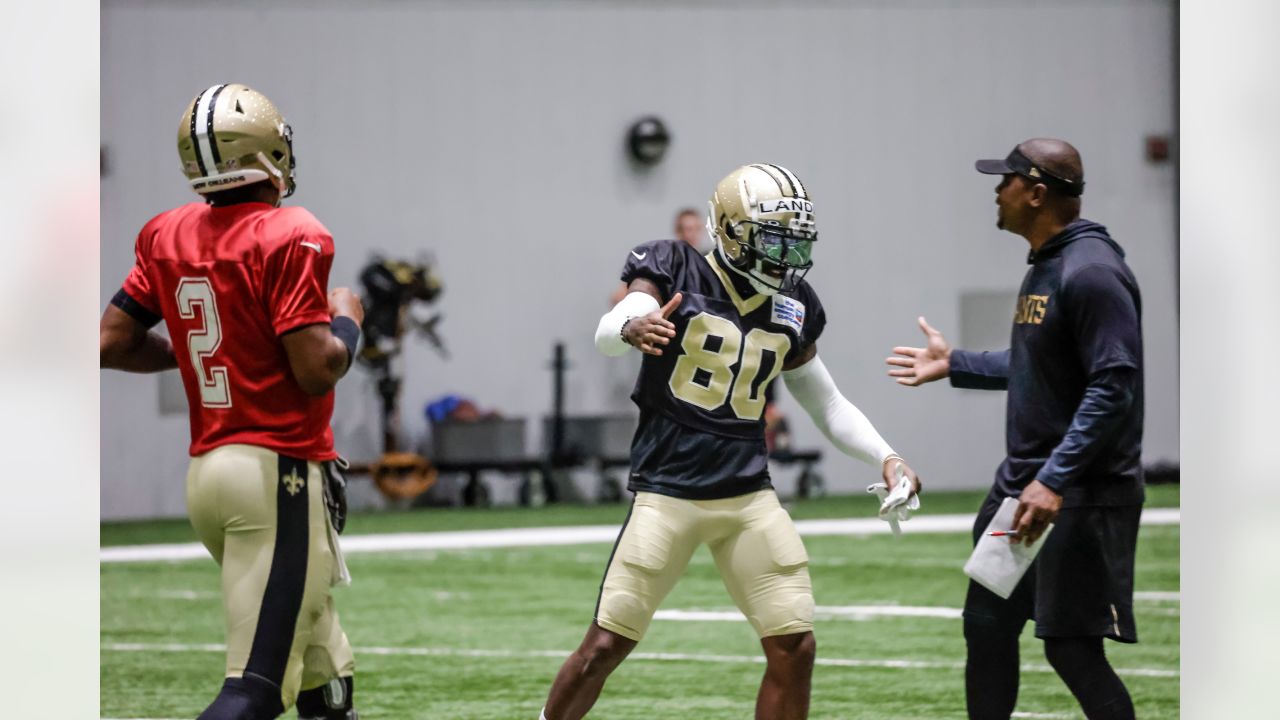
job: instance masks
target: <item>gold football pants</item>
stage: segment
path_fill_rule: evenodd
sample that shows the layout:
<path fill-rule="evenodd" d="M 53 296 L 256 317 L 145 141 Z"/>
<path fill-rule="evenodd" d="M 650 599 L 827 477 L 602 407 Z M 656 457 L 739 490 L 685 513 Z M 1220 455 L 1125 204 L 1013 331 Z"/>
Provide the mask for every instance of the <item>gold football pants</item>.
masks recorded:
<path fill-rule="evenodd" d="M 334 677 L 353 675 L 354 657 L 329 593 L 336 562 L 329 534 L 329 520 L 323 497 L 323 470 L 318 463 L 283 456 L 262 447 L 226 444 L 192 460 L 187 477 L 187 501 L 190 520 L 199 538 L 220 565 L 227 634 L 226 677 L 257 676 L 279 687 L 284 708 L 292 707 L 299 691 L 318 687 Z"/>
<path fill-rule="evenodd" d="M 775 491 L 768 489 L 736 497 L 702 501 L 680 499 L 647 492 L 638 492 L 606 569 L 596 610 L 596 623 L 603 628 L 638 642 L 642 638 L 657 608 L 685 571 L 695 549 L 706 542 L 729 594 L 761 638 L 812 631 L 814 608 L 806 550 L 788 513 L 780 506 Z"/>

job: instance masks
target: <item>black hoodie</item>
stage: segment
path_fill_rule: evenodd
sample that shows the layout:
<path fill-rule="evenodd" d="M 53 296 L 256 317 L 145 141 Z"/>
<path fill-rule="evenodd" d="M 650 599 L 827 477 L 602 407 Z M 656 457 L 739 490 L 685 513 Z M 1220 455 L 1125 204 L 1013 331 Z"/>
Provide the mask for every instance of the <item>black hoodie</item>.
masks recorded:
<path fill-rule="evenodd" d="M 1142 498 L 1141 442 L 1143 417 L 1141 302 L 1137 281 L 1124 261 L 1124 252 L 1099 224 L 1079 218 L 1028 256 L 1029 269 L 1019 293 L 1009 350 L 997 352 L 952 351 L 950 380 L 955 387 L 1008 390 L 1006 428 L 1008 456 L 996 472 L 995 491 L 1001 496 L 1016 496 L 1035 478 L 1064 496 L 1064 506 L 1141 504 Z"/>

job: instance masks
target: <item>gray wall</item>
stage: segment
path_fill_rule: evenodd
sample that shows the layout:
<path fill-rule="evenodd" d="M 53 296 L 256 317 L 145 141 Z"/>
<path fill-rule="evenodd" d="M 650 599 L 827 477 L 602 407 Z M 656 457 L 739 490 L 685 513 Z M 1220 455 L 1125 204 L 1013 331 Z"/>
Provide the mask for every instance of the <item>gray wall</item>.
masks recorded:
<path fill-rule="evenodd" d="M 339 247 L 331 283 L 351 285 L 370 251 L 434 253 L 448 288 L 440 307 L 453 360 L 443 362 L 421 343 L 409 344 L 403 427 L 420 435 L 422 402 L 455 391 L 512 415 L 543 414 L 550 403 L 550 345 L 564 339 L 573 365 L 567 406 L 576 413 L 617 410 L 636 363 L 602 358 L 591 345 L 592 332 L 629 246 L 668 234 L 674 208 L 703 204 L 717 179 L 741 163 L 786 164 L 814 190 L 822 236 L 811 278 L 831 317 L 820 351 L 845 392 L 934 487 L 984 487 L 1002 453 L 1003 394 L 895 386 L 884 375 L 883 359 L 894 344 L 918 343 L 917 314 L 959 339 L 959 296 L 974 291 L 1008 292 L 1009 308 L 1025 267 L 1025 241 L 994 229 L 993 179 L 973 173 L 973 158 L 1004 154 L 1017 140 L 1042 135 L 1066 137 L 1080 148 L 1087 166 L 1086 216 L 1105 223 L 1124 246 L 1144 290 L 1147 375 L 1147 460 L 1178 458 L 1176 179 L 1173 167 L 1143 161 L 1143 136 L 1175 131 L 1173 13 L 1169 0 L 1098 2 L 747 2 L 373 2 L 175 3 L 105 0 L 102 9 L 102 136 L 108 164 L 102 183 L 101 301 L 105 304 L 129 269 L 135 232 L 151 215 L 195 197 L 185 189 L 173 145 L 180 111 L 195 93 L 214 82 L 242 81 L 268 94 L 287 113 L 295 132 L 300 190 L 294 198 L 329 226 Z M 102 516 L 107 518 L 182 514 L 187 438 L 185 415 L 159 415 L 160 384 L 155 377 L 102 374 Z M 359 372 L 342 383 L 334 425 L 342 448 L 359 459 L 374 452 L 376 408 L 367 379 Z M 635 172 L 621 152 L 627 123 L 645 112 L 662 115 L 675 134 L 667 160 L 651 172 Z M 834 490 L 851 491 L 875 479 L 876 471 L 829 451 L 823 470 Z M 785 395 L 802 445 L 818 445 L 822 439 Z"/>

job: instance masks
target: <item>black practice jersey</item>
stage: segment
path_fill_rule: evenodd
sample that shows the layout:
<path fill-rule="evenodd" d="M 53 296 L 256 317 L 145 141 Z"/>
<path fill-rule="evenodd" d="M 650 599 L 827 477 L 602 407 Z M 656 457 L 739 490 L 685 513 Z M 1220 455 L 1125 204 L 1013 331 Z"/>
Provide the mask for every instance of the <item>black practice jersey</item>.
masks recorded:
<path fill-rule="evenodd" d="M 1020 289 L 1008 352 L 951 352 L 951 383 L 958 387 L 1007 388 L 1006 459 L 996 472 L 995 488 L 1006 497 L 1016 497 L 1035 478 L 1063 496 L 1063 506 L 1141 504 L 1144 498 L 1141 447 L 1144 417 L 1143 356 L 1140 291 L 1136 280 L 1124 259 L 1124 252 L 1100 224 L 1078 218 L 1027 258 L 1031 265 Z M 1119 411 L 1113 408 L 1125 394 L 1131 398 Z"/>
<path fill-rule="evenodd" d="M 620 278 L 627 283 L 642 277 L 656 284 L 665 304 L 677 291 L 684 299 L 669 317 L 677 332 L 660 356 L 645 355 L 632 398 L 641 410 L 640 424 L 632 444 L 630 489 L 693 499 L 711 499 L 735 496 L 769 487 L 763 416 L 766 389 L 786 364 L 818 339 L 825 325 L 825 314 L 813 289 L 801 279 L 794 291 L 767 296 L 754 293 L 744 279 L 723 266 L 715 252 L 705 257 L 681 241 L 654 241 L 631 250 Z"/>

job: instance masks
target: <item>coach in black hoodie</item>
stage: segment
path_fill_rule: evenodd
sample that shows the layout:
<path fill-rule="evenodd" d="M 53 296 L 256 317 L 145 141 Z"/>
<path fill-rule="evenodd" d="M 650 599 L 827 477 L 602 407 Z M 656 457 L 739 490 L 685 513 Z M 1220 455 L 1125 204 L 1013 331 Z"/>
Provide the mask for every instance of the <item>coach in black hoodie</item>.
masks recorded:
<path fill-rule="evenodd" d="M 1077 149 L 1062 140 L 1032 139 L 1019 144 L 1004 160 L 978 160 L 977 171 L 1002 176 L 997 189 L 998 227 L 1024 237 L 1030 245 L 1029 265 L 1017 300 L 1009 350 L 994 352 L 953 351 L 941 334 L 919 318 L 928 341 L 925 348 L 897 347 L 888 362 L 899 384 L 915 386 L 949 376 L 954 387 L 1007 390 L 1007 453 L 974 526 L 975 543 L 1005 497 L 1020 498 L 1014 524 L 1020 542 L 1033 543 L 1051 522 L 1056 524 L 1030 571 L 1007 601 L 971 581 L 963 613 L 967 646 L 966 691 L 969 716 L 978 719 L 1009 719 L 1016 703 L 1019 669 L 1018 637 L 1027 619 L 1035 619 L 1036 636 L 1044 640 L 1047 659 L 1074 694 L 1088 718 L 1131 719 L 1135 714 L 1128 692 L 1106 659 L 1102 639 L 1137 642 L 1132 605 L 1135 548 L 1144 493 L 1140 461 L 1143 414 L 1141 303 L 1137 282 L 1124 260 L 1124 252 L 1101 225 L 1079 218 L 1085 176 Z"/>

